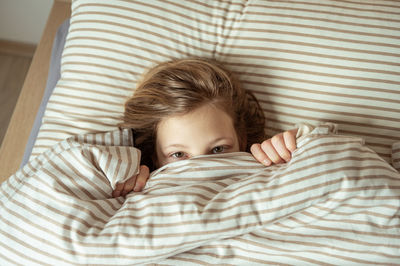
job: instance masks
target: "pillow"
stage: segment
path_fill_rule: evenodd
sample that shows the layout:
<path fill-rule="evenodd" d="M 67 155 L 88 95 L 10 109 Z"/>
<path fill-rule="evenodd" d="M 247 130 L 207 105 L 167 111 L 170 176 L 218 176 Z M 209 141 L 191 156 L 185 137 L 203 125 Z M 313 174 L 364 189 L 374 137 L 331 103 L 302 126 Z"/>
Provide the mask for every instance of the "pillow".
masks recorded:
<path fill-rule="evenodd" d="M 391 146 L 400 139 L 400 44 L 400 4 L 396 1 L 387 1 L 370 4 L 360 0 L 351 2 L 313 1 L 182 1 L 178 0 L 156 1 L 118 1 L 74 0 L 72 4 L 71 23 L 62 57 L 61 77 L 49 101 L 32 156 L 36 156 L 56 143 L 72 135 L 91 132 L 115 130 L 122 117 L 125 101 L 133 92 L 140 75 L 151 66 L 166 60 L 191 56 L 199 56 L 217 59 L 238 75 L 244 86 L 255 93 L 261 104 L 267 118 L 266 131 L 270 136 L 293 127 L 298 122 L 319 123 L 329 121 L 339 124 L 340 133 L 364 138 L 367 145 L 387 161 L 391 162 Z"/>

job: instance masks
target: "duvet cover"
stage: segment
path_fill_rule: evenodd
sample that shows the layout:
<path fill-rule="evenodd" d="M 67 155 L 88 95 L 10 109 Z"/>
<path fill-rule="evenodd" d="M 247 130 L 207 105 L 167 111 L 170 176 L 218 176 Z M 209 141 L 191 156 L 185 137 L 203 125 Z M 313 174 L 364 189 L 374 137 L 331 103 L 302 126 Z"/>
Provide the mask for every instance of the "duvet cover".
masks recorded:
<path fill-rule="evenodd" d="M 267 264 L 300 265 L 330 264 L 335 265 L 381 265 L 400 264 L 400 174 L 374 152 L 365 146 L 362 139 L 334 134 L 330 127 L 319 126 L 298 141 L 298 147 L 289 163 L 264 167 L 246 152 L 202 156 L 169 164 L 153 172 L 144 190 L 130 193 L 126 197 L 112 198 L 111 193 L 116 183 L 124 180 L 137 173 L 140 162 L 140 151 L 133 147 L 131 130 L 126 130 L 77 136 L 63 141 L 31 161 L 0 186 L 0 265 L 136 265 L 140 264 L 173 265 L 225 264 L 230 265 L 263 265 Z"/>

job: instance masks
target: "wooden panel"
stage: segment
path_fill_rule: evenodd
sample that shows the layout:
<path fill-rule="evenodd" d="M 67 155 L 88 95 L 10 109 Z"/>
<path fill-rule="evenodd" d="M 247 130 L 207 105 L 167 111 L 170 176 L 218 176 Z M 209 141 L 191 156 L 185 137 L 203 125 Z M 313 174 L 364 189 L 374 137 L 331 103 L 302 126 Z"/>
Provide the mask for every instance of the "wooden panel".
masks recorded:
<path fill-rule="evenodd" d="M 27 73 L 32 60 L 33 52 L 31 57 L 17 55 L 5 54 L 0 51 L 0 144 L 3 139 L 5 134 L 14 109 L 20 93 Z M 14 48 L 13 53 L 17 51 Z M 24 51 L 21 52 L 24 54 Z"/>
<path fill-rule="evenodd" d="M 0 182 L 5 180 L 19 168 L 34 120 L 42 98 L 46 84 L 53 40 L 60 24 L 67 18 L 70 17 L 70 3 L 67 1 L 54 1 L 54 2 L 41 39 L 34 56 L 26 78 L 20 95 L 0 150 Z"/>

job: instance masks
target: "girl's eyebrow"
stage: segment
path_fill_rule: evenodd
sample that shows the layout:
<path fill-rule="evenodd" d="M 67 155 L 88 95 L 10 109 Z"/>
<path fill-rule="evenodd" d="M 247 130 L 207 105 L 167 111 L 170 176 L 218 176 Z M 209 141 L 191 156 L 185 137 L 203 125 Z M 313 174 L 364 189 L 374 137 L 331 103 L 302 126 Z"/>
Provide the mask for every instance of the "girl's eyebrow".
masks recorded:
<path fill-rule="evenodd" d="M 183 144 L 178 144 L 178 143 L 176 144 L 171 144 L 164 147 L 163 149 L 176 148 L 187 148 L 187 146 Z"/>
<path fill-rule="evenodd" d="M 210 141 L 208 145 L 211 146 L 215 145 L 215 143 L 217 143 L 221 141 L 226 140 L 232 143 L 233 141 L 234 140 L 230 137 L 220 137 L 215 139 L 211 141 Z M 188 146 L 184 144 L 180 143 L 175 143 L 177 144 L 171 144 L 164 147 L 164 149 L 175 148 L 188 148 Z"/>
<path fill-rule="evenodd" d="M 233 139 L 230 137 L 222 137 L 218 138 L 210 142 L 210 144 L 214 144 L 218 142 L 223 140 L 227 140 L 231 142 L 233 142 Z"/>

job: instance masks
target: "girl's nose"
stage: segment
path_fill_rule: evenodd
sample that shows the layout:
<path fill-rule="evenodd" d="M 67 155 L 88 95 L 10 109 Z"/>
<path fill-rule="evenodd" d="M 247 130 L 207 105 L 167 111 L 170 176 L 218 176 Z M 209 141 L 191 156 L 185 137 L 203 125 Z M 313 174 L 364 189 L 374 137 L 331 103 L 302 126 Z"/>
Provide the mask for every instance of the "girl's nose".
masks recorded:
<path fill-rule="evenodd" d="M 201 155 L 206 155 L 210 153 L 207 149 L 201 148 L 197 148 L 199 149 L 194 149 L 192 153 L 190 153 L 190 157 L 200 156 Z"/>

